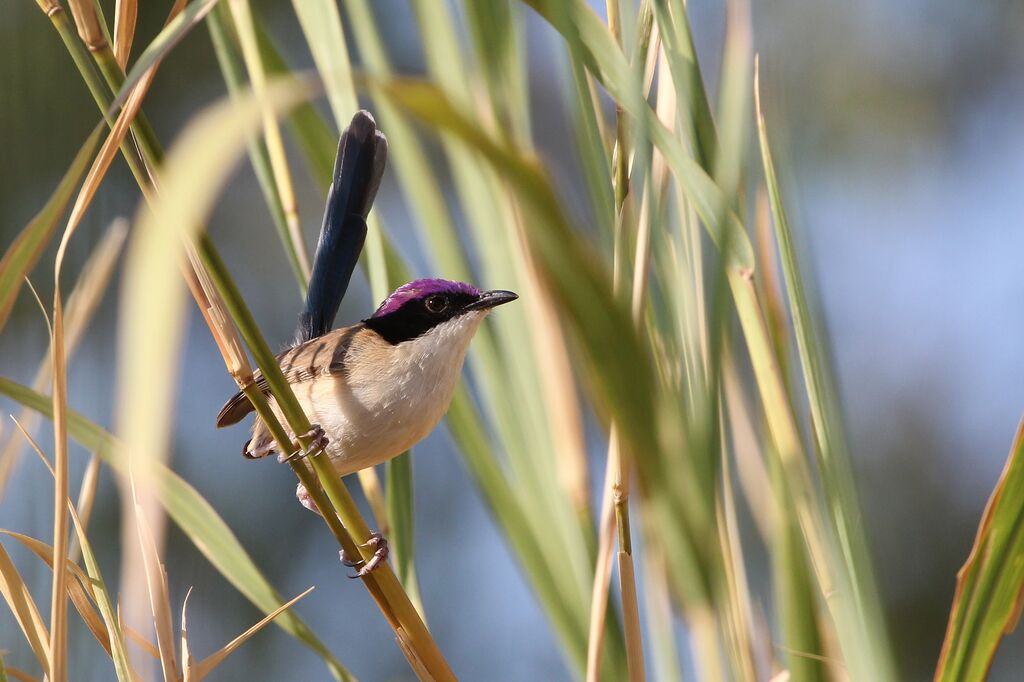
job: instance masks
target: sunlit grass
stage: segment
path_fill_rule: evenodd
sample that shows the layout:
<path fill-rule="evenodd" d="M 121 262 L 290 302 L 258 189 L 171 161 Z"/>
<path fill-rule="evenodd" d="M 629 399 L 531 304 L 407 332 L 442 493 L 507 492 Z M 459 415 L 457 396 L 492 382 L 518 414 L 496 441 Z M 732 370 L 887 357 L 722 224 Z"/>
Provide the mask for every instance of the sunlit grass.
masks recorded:
<path fill-rule="evenodd" d="M 411 1 L 424 49 L 425 77 L 413 79 L 394 73 L 385 30 L 366 1 L 304 0 L 293 6 L 317 75 L 294 73 L 275 43 L 276 32 L 242 0 L 175 4 L 164 30 L 132 59 L 136 2 L 117 0 L 111 27 L 87 0 L 72 2 L 73 23 L 58 0 L 40 0 L 109 128 L 88 138 L 49 201 L 0 261 L 0 327 L 81 182 L 64 234 L 69 241 L 118 152 L 127 162 L 141 193 L 122 280 L 115 433 L 89 422 L 66 403 L 66 361 L 91 312 L 73 316 L 75 294 L 65 313 L 59 285 L 53 306 L 52 395 L 0 378 L 0 392 L 55 421 L 54 533 L 49 543 L 13 535 L 54 567 L 52 614 L 45 620 L 5 550 L 0 549 L 0 587 L 43 674 L 58 682 L 68 678 L 67 599 L 101 643 L 120 681 L 158 664 L 164 679 L 200 679 L 245 637 L 198 662 L 187 636 L 185 605 L 170 604 L 161 557 L 166 519 L 173 522 L 242 595 L 319 656 L 337 680 L 353 676 L 330 651 L 341 630 L 314 633 L 290 611 L 216 510 L 165 464 L 188 290 L 216 341 L 227 371 L 252 400 L 283 450 L 309 426 L 236 285 L 203 227 L 232 170 L 247 153 L 300 292 L 310 273 L 304 243 L 318 221 L 298 213 L 286 148 L 293 144 L 326 190 L 338 135 L 363 97 L 390 141 L 392 171 L 425 250 L 426 272 L 414 272 L 393 245 L 389 226 L 372 214 L 362 267 L 377 298 L 414 275 L 442 276 L 518 291 L 522 301 L 488 322 L 473 345 L 468 381 L 456 394 L 446 424 L 474 482 L 527 579 L 574 676 L 591 680 L 651 679 L 768 680 L 787 670 L 793 679 L 895 680 L 895 660 L 890 651 L 828 361 L 817 325 L 812 288 L 799 267 L 799 234 L 789 226 L 774 165 L 755 67 L 749 6 L 729 1 L 720 81 L 706 88 L 682 0 L 608 1 L 606 21 L 581 0 L 444 4 Z M 394 563 L 362 581 L 395 634 L 397 649 L 420 679 L 452 679 L 459 669 L 426 627 L 413 546 L 413 468 L 409 453 L 387 464 L 383 487 L 375 470 L 359 474 L 376 526 L 390 533 Z M 558 105 L 571 117 L 590 224 L 569 208 L 534 148 L 524 22 L 535 11 L 562 49 L 567 83 Z M 167 155 L 144 115 L 144 98 L 162 61 L 199 22 L 207 23 L 228 95 L 193 115 Z M 1014 549 L 1001 543 L 998 557 L 965 568 L 939 678 L 979 679 L 1012 615 L 992 595 L 1018 594 L 1023 575 L 998 573 Z M 116 603 L 103 584 L 86 528 L 69 496 L 67 437 L 80 443 L 121 480 L 123 585 Z M 293 464 L 338 544 L 322 553 L 357 552 L 372 528 L 322 457 L 312 457 L 313 469 Z M 1011 466 L 982 532 L 1013 522 L 1022 472 Z M 750 588 L 751 555 L 770 556 L 771 600 Z M 280 423 L 252 383 L 253 363 L 262 370 L 288 423 Z M 584 426 L 593 414 L 607 441 L 596 454 L 586 452 Z M 3 450 L 2 473 L 20 449 L 12 441 Z M 67 563 L 72 536 L 86 566 Z M 84 273 L 74 291 L 104 289 Z M 440 162 L 428 154 L 428 136 L 440 142 Z M 153 644 L 134 631 L 144 624 L 158 635 Z M 439 593 L 459 587 L 442 581 L 425 587 Z M 331 117 L 309 104 L 322 94 Z M 684 625 L 689 656 L 676 649 Z M 361 58 L 353 69 L 346 34 Z M 60 284 L 60 255 L 50 272 Z"/>

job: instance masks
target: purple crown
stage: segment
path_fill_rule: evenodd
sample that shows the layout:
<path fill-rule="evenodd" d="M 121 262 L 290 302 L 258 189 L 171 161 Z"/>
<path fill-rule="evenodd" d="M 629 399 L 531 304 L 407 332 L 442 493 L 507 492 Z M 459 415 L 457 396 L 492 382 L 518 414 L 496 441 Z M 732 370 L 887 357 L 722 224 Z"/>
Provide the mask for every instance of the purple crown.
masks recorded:
<path fill-rule="evenodd" d="M 400 286 L 381 304 L 372 316 L 374 319 L 395 312 L 409 301 L 440 293 L 469 295 L 476 297 L 481 294 L 480 290 L 470 284 L 442 279 L 419 279 Z"/>

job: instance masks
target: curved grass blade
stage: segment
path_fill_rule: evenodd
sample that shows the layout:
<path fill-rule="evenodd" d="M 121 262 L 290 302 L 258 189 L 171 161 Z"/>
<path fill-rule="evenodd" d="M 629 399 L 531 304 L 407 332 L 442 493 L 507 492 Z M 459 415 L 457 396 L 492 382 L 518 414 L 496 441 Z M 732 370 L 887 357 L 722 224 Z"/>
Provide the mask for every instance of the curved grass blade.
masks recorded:
<path fill-rule="evenodd" d="M 315 587 L 311 587 L 279 607 L 232 640 L 220 649 L 195 665 L 194 679 L 198 682 L 211 672 L 233 652 L 269 623 L 313 591 Z M 184 606 L 183 608 L 183 623 L 184 621 Z"/>
<path fill-rule="evenodd" d="M 48 663 L 49 635 L 44 621 L 28 589 L 5 549 L 0 544 L 0 592 L 8 604 L 15 619 L 25 636 L 44 674 L 48 674 L 49 667 Z"/>
<path fill-rule="evenodd" d="M 79 151 L 53 194 L 41 210 L 13 241 L 0 261 L 0 329 L 4 327 L 25 278 L 35 265 L 53 234 L 77 184 L 81 179 L 99 143 L 103 125 L 101 123 L 90 135 Z"/>
<path fill-rule="evenodd" d="M 792 232 L 789 226 L 773 161 L 761 103 L 759 85 L 755 79 L 755 97 L 759 140 L 765 176 L 793 324 L 807 395 L 825 495 L 843 559 L 849 570 L 853 592 L 850 601 L 858 611 L 862 629 L 871 636 L 875 662 L 890 680 L 896 677 L 877 588 L 870 559 L 870 552 L 861 518 L 838 402 L 825 352 L 812 316 L 812 305 L 802 277 Z"/>
<path fill-rule="evenodd" d="M 88 576 L 73 562 L 67 560 L 66 564 L 68 572 L 74 579 L 68 581 L 66 585 L 68 596 L 88 628 L 107 654 L 111 655 L 110 642 L 108 634 L 100 616 L 93 607 L 89 597 L 90 593 L 89 589 L 90 583 Z M 0 529 L 0 534 L 5 534 L 19 542 L 33 553 L 52 570 L 53 566 L 53 551 L 50 545 L 38 539 L 5 529 Z"/>
<path fill-rule="evenodd" d="M 984 511 L 973 548 L 966 562 L 957 575 L 957 586 L 942 650 L 935 676 L 936 682 L 979 682 L 986 678 L 997 648 L 1002 639 L 1015 628 L 1024 605 L 1024 472 L 1024 419 L 1019 426 L 1005 467 Z"/>
<path fill-rule="evenodd" d="M 131 682 L 137 678 L 128 660 L 127 645 L 108 591 L 100 573 L 99 566 L 80 518 L 74 507 L 70 505 L 70 511 L 84 562 L 91 581 L 93 595 L 104 622 L 108 635 L 108 640 L 111 645 L 113 663 L 119 682 Z"/>
<path fill-rule="evenodd" d="M 137 0 L 116 0 L 115 7 L 114 38 L 114 53 L 121 69 L 126 70 L 130 51 L 134 36 L 137 21 L 138 5 Z"/>

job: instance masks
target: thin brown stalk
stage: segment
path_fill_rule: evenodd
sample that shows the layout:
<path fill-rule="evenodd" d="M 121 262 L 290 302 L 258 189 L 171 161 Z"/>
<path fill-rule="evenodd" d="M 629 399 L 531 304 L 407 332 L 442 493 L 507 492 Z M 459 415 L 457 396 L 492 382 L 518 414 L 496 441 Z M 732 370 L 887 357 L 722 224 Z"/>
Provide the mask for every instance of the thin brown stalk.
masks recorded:
<path fill-rule="evenodd" d="M 150 656 L 154 661 L 159 660 L 160 655 L 157 646 L 136 630 L 122 625 L 125 637 L 139 647 L 142 651 Z"/>
<path fill-rule="evenodd" d="M 591 522 L 589 475 L 581 414 L 575 391 L 575 384 L 565 336 L 551 296 L 545 289 L 528 245 L 522 216 L 509 193 L 504 193 L 501 200 L 507 216 L 505 223 L 513 228 L 512 242 L 516 247 L 512 252 L 521 275 L 523 291 L 522 298 L 529 308 L 528 318 L 537 321 L 529 326 L 535 348 L 544 350 L 536 354 L 542 390 L 551 425 L 553 446 L 559 480 L 580 520 L 589 527 Z"/>
<path fill-rule="evenodd" d="M 613 425 L 609 440 L 609 445 L 600 515 L 598 538 L 598 552 L 595 566 L 591 600 L 586 669 L 586 682 L 599 682 L 600 665 L 603 649 L 608 602 L 608 594 L 612 560 L 612 551 L 615 535 L 613 493 L 612 479 L 618 466 L 618 445 L 617 430 Z"/>
<path fill-rule="evenodd" d="M 107 653 L 111 655 L 110 639 L 102 619 L 93 607 L 90 597 L 93 586 L 87 575 L 80 569 L 75 560 L 68 559 L 66 566 L 73 580 L 67 581 L 68 595 L 87 626 Z M 54 566 L 54 556 L 52 547 L 48 546 L 43 542 L 16 532 L 0 529 L 1 532 L 21 542 L 47 564 L 52 570 Z M 51 475 L 55 477 L 55 470 L 38 445 L 21 423 L 12 417 L 19 432 L 47 469 Z M 74 508 L 69 498 L 66 502 L 69 511 L 73 513 Z"/>
<path fill-rule="evenodd" d="M 21 682 L 43 682 L 42 680 L 16 668 L 6 666 L 5 671 L 10 677 Z"/>
<path fill-rule="evenodd" d="M 722 564 L 729 608 L 725 624 L 732 651 L 731 659 L 734 667 L 740 674 L 740 679 L 755 680 L 764 678 L 757 674 L 751 637 L 753 630 L 753 610 L 749 597 L 750 593 L 745 568 L 742 545 L 735 510 L 735 504 L 729 463 L 723 436 L 722 453 L 722 496 L 716 505 L 716 511 L 719 546 L 723 559 Z"/>
<path fill-rule="evenodd" d="M 379 477 L 375 468 L 367 468 L 356 473 L 370 509 L 370 520 L 382 535 L 387 536 L 390 529 L 390 525 L 384 493 Z"/>
<path fill-rule="evenodd" d="M 99 456 L 93 453 L 90 458 L 81 482 L 76 508 L 84 527 L 88 526 L 96 496 L 101 462 Z M 81 548 L 77 535 L 73 535 L 68 554 L 70 562 L 77 563 L 80 556 Z"/>
<path fill-rule="evenodd" d="M 182 604 L 180 626 L 180 645 L 179 654 L 182 667 L 182 682 L 194 682 L 197 678 L 195 674 L 193 658 L 188 636 L 187 606 L 193 589 L 190 585 Z"/>
<path fill-rule="evenodd" d="M 127 64 L 135 32 L 138 8 L 138 0 L 116 0 L 114 30 L 114 55 L 122 71 L 127 71 Z"/>
<path fill-rule="evenodd" d="M 176 682 L 178 678 L 178 666 L 175 647 L 166 572 L 158 554 L 157 542 L 149 525 L 146 514 L 138 504 L 134 480 L 131 484 L 131 495 L 136 504 L 135 511 L 136 527 L 138 534 L 138 542 L 141 550 L 152 615 L 155 626 L 161 666 L 165 682 Z"/>
<path fill-rule="evenodd" d="M 51 595 L 51 603 L 49 663 L 49 679 L 53 682 L 64 682 L 67 678 L 67 605 L 65 564 L 68 554 L 68 521 L 65 501 L 68 497 L 67 384 L 64 341 L 64 322 L 60 295 L 59 266 L 66 240 L 58 254 L 58 262 L 55 269 L 54 322 L 51 342 L 53 369 L 53 413 L 55 452 L 53 545 L 54 551 L 54 565 Z M 65 239 L 70 235 L 70 231 L 65 233 Z"/>
<path fill-rule="evenodd" d="M 53 400 L 55 449 L 54 518 L 53 544 L 56 565 L 63 566 L 68 554 L 68 521 L 64 501 L 68 496 L 66 355 L 63 304 L 60 292 L 60 277 L 67 246 L 100 184 L 138 109 L 155 70 L 151 70 L 131 95 L 89 171 L 77 198 L 57 252 L 54 269 L 53 335 L 51 342 L 53 366 Z M 67 677 L 66 654 L 67 603 L 65 596 L 65 571 L 55 569 L 52 588 L 50 658 L 52 682 L 63 682 Z"/>
<path fill-rule="evenodd" d="M 611 503 L 616 521 L 614 532 L 601 534 L 591 616 L 591 636 L 588 646 L 588 679 L 597 677 L 596 665 L 599 661 L 602 636 L 593 619 L 607 611 L 607 584 L 611 567 L 600 564 L 602 557 L 610 557 L 610 545 L 617 534 L 619 545 L 617 558 L 628 671 L 631 682 L 646 679 L 629 518 L 630 474 L 630 459 L 613 421 L 610 431 L 608 452 L 611 494 L 605 496 L 604 504 Z M 618 217 L 616 226 L 620 236 L 615 240 L 614 295 L 621 286 L 621 264 L 625 257 L 622 251 L 626 221 L 629 214 L 629 162 L 626 120 L 621 106 L 616 109 L 615 195 Z M 651 190 L 644 193 L 639 210 L 631 292 L 631 311 L 634 324 L 641 327 L 646 297 L 650 261 L 651 199 Z M 618 0 L 607 0 L 608 27 L 618 44 L 622 44 Z M 667 166 L 656 155 L 652 160 L 651 187 L 664 188 L 668 180 Z M 652 36 L 644 57 L 645 73 L 649 69 L 653 78 L 653 65 L 660 50 L 658 36 Z M 652 81 L 646 81 L 645 92 Z M 602 507 L 602 520 L 607 512 Z"/>
<path fill-rule="evenodd" d="M 47 675 L 50 669 L 49 662 L 50 635 L 43 619 L 28 589 L 5 549 L 0 544 L 0 593 L 6 601 L 11 612 L 22 631 L 44 674 Z"/>
<path fill-rule="evenodd" d="M 643 643 L 640 635 L 639 620 L 639 610 L 632 554 L 621 550 L 618 553 L 618 567 L 620 578 L 620 587 L 622 591 L 623 619 L 626 625 L 625 629 L 626 651 L 629 675 L 631 682 L 643 682 L 646 678 L 643 651 Z M 636 624 L 631 628 L 630 623 Z"/>
<path fill-rule="evenodd" d="M 770 546 L 772 537 L 771 520 L 779 513 L 776 509 L 769 476 L 760 443 L 734 362 L 730 354 L 725 354 L 722 365 L 722 381 L 736 465 L 739 486 L 750 509 L 754 524 L 766 546 Z"/>

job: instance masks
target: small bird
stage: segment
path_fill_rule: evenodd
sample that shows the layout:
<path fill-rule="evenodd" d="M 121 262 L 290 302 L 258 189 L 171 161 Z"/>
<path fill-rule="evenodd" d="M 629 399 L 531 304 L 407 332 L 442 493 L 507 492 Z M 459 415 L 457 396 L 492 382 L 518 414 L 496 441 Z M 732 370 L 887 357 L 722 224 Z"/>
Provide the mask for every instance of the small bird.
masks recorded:
<path fill-rule="evenodd" d="M 385 462 L 417 444 L 435 427 L 448 409 L 470 342 L 483 319 L 496 306 L 515 300 L 517 295 L 505 290 L 483 291 L 469 284 L 441 279 L 419 279 L 397 288 L 369 317 L 354 325 L 329 332 L 366 236 L 366 220 L 384 170 L 388 143 L 368 112 L 359 111 L 342 135 L 304 309 L 299 318 L 294 345 L 276 356 L 281 369 L 314 427 L 309 434 L 314 442 L 306 452 L 279 453 L 282 462 L 323 449 L 340 477 Z M 278 449 L 264 422 L 257 417 L 242 454 L 249 458 L 265 457 Z M 255 408 L 241 391 L 226 403 L 217 417 L 217 428 L 237 423 Z M 365 575 L 387 558 L 387 543 L 377 533 L 371 542 L 378 548 L 370 562 L 344 562 L 360 567 L 357 576 Z M 288 425 L 260 373 L 254 377 L 282 424 Z M 301 483 L 296 493 L 303 506 L 318 511 Z"/>

